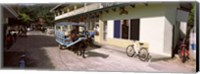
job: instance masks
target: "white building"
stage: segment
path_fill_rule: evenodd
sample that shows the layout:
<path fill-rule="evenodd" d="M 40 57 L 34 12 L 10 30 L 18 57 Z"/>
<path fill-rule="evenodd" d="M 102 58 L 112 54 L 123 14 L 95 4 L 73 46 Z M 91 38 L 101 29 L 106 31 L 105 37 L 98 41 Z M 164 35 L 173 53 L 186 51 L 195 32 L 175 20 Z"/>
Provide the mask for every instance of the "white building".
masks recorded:
<path fill-rule="evenodd" d="M 94 23 L 98 23 L 100 30 L 99 35 L 95 37 L 95 41 L 100 43 L 103 44 L 107 44 L 115 46 L 117 46 L 125 48 L 129 45 L 132 44 L 132 40 L 137 40 L 141 42 L 144 42 L 145 44 L 148 48 L 150 53 L 153 53 L 171 57 L 172 53 L 172 51 L 177 43 L 180 35 L 183 32 L 179 31 L 181 27 L 185 28 L 187 26 L 185 25 L 179 24 L 183 22 L 187 23 L 188 16 L 188 12 L 191 8 L 191 4 L 189 3 L 175 3 L 158 2 L 156 3 L 107 3 L 75 4 L 61 4 L 57 6 L 50 11 L 55 12 L 55 21 L 58 22 L 64 21 L 69 22 L 82 22 L 86 23 L 89 27 L 87 28 L 92 29 L 92 28 L 97 25 Z M 178 16 L 179 14 L 182 16 Z M 181 15 L 182 14 L 186 14 L 185 15 Z M 127 26 L 123 26 L 123 24 L 125 25 Z M 124 50 L 126 49 L 121 49 Z"/>

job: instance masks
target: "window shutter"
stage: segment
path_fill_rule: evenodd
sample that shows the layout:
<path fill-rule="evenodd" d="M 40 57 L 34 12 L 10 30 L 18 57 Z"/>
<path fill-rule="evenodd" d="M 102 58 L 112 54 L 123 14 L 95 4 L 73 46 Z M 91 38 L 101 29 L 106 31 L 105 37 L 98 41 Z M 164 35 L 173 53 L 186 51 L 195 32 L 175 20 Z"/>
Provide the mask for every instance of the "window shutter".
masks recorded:
<path fill-rule="evenodd" d="M 114 38 L 120 38 L 120 20 L 115 20 L 114 23 Z"/>

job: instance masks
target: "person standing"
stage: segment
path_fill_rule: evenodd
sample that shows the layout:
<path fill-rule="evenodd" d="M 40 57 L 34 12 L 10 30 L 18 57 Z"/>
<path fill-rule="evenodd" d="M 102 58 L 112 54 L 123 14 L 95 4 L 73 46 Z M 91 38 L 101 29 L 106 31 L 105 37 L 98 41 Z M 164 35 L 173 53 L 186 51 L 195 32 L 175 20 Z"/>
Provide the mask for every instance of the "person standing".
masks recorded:
<path fill-rule="evenodd" d="M 192 56 L 195 60 L 196 58 L 196 32 L 194 28 L 193 28 L 190 33 L 190 44 L 189 42 L 190 53 L 192 53 Z"/>
<path fill-rule="evenodd" d="M 100 32 L 99 25 L 95 25 L 97 26 L 95 27 L 94 28 L 95 35 L 99 35 L 99 30 Z"/>
<path fill-rule="evenodd" d="M 78 35 L 77 37 L 78 31 L 78 27 L 74 26 L 72 30 L 71 31 L 71 37 L 72 41 L 74 41 L 78 39 Z"/>

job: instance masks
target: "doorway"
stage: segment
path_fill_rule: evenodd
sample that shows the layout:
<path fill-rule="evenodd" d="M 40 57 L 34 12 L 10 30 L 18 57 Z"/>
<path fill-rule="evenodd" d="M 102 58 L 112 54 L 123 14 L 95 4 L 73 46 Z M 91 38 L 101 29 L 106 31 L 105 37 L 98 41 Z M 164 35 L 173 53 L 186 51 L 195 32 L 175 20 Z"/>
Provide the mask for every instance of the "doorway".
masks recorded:
<path fill-rule="evenodd" d="M 104 21 L 103 24 L 103 41 L 106 41 L 107 35 L 107 21 Z"/>

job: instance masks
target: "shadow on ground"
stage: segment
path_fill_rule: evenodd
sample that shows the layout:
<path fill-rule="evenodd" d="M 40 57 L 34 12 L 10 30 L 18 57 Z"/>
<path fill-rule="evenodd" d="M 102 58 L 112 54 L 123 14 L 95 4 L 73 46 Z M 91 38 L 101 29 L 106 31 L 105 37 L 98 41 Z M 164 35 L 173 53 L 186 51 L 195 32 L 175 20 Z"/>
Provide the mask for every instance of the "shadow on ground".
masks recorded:
<path fill-rule="evenodd" d="M 55 68 L 51 62 L 48 56 L 47 55 L 46 51 L 43 49 L 41 48 L 46 47 L 50 47 L 57 46 L 56 41 L 55 43 L 55 38 L 50 36 L 40 35 L 29 35 L 29 36 L 25 38 L 23 37 L 24 38 L 19 37 L 17 40 L 8 51 L 4 51 L 3 58 L 3 68 L 14 69 L 12 68 L 17 69 L 19 69 L 19 60 L 21 55 L 24 54 L 26 55 L 25 59 L 26 63 L 26 69 L 53 69 Z"/>
<path fill-rule="evenodd" d="M 24 54 L 23 52 L 19 52 L 11 51 L 9 52 L 4 52 L 4 60 L 3 58 L 4 62 L 3 67 L 10 68 L 18 68 L 19 66 L 19 62 L 16 61 L 19 61 L 20 57 L 20 56 Z M 25 59 L 25 61 L 30 61 L 26 63 L 26 67 L 34 67 L 36 63 L 35 63 L 33 59 L 32 59 L 27 56 Z"/>
<path fill-rule="evenodd" d="M 103 47 L 102 46 L 98 44 L 95 43 L 93 46 L 89 46 L 86 50 L 89 52 L 86 52 L 87 57 L 97 57 L 106 58 L 110 56 L 107 54 L 96 52 L 91 50 L 101 50 L 99 48 Z"/>
<path fill-rule="evenodd" d="M 85 54 L 87 54 L 87 57 L 97 57 L 106 58 L 110 56 L 107 54 L 105 54 L 97 52 L 91 51 L 89 51 Z"/>
<path fill-rule="evenodd" d="M 150 61 L 155 62 L 163 60 L 161 61 L 167 61 L 173 59 L 171 58 L 155 58 Z"/>

